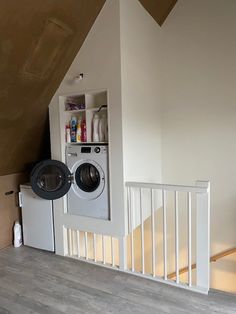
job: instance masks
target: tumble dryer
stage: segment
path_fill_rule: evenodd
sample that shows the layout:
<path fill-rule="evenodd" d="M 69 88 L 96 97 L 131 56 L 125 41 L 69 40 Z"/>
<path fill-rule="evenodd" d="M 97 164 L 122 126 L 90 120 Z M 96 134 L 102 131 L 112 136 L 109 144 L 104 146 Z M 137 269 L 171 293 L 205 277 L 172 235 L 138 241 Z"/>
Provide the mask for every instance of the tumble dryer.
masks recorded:
<path fill-rule="evenodd" d="M 34 192 L 42 198 L 52 200 L 57 199 L 65 195 L 67 199 L 67 210 L 68 214 L 77 215 L 110 220 L 109 201 L 109 186 L 108 163 L 108 145 L 71 145 L 73 144 L 67 146 L 66 153 L 66 164 L 55 160 L 45 160 L 37 164 L 31 173 L 31 185 Z"/>

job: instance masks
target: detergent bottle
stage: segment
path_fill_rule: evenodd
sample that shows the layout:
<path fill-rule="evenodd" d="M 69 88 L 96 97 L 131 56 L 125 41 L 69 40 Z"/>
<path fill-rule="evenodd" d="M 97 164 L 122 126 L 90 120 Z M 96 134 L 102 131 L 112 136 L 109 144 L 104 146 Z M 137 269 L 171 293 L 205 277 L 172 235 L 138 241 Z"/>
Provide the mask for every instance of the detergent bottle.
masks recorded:
<path fill-rule="evenodd" d="M 87 142 L 87 132 L 86 125 L 86 121 L 84 118 L 81 124 L 81 141 L 83 142 Z"/>
<path fill-rule="evenodd" d="M 22 245 L 22 231 L 20 223 L 17 220 L 14 225 L 14 247 L 18 248 L 19 247 Z"/>
<path fill-rule="evenodd" d="M 77 123 L 77 119 L 74 115 L 71 119 L 70 125 L 71 131 L 71 142 L 76 142 L 76 133 Z"/>
<path fill-rule="evenodd" d="M 69 143 L 71 142 L 70 127 L 69 125 L 66 125 L 66 142 Z"/>
<path fill-rule="evenodd" d="M 93 117 L 93 142 L 98 142 L 100 141 L 99 136 L 99 121 L 100 119 L 98 114 L 96 112 Z"/>
<path fill-rule="evenodd" d="M 81 123 L 81 119 L 78 119 L 77 127 L 76 136 L 76 142 L 81 142 L 82 141 L 81 126 L 82 126 Z"/>
<path fill-rule="evenodd" d="M 106 116 L 107 115 L 103 114 L 100 119 L 99 122 L 99 140 L 100 142 L 104 142 L 106 141 L 106 137 L 108 136 L 106 136 L 107 122 Z"/>

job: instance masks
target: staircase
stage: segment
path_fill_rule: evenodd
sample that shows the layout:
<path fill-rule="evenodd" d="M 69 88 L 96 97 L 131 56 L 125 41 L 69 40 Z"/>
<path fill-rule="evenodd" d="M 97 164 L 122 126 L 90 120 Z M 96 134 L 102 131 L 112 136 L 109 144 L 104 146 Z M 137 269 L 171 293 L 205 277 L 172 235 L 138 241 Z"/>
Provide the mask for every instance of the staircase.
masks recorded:
<path fill-rule="evenodd" d="M 210 262 L 216 262 L 216 261 L 225 257 L 236 253 L 236 247 L 234 248 L 232 248 L 219 253 L 212 256 L 211 255 Z M 180 269 L 179 272 L 180 275 L 185 273 L 188 272 L 188 267 L 184 267 Z M 172 279 L 176 278 L 176 274 L 177 273 L 173 272 L 169 274 L 168 275 L 168 279 Z M 196 263 L 195 263 L 191 265 L 191 269 L 193 270 L 196 269 Z"/>

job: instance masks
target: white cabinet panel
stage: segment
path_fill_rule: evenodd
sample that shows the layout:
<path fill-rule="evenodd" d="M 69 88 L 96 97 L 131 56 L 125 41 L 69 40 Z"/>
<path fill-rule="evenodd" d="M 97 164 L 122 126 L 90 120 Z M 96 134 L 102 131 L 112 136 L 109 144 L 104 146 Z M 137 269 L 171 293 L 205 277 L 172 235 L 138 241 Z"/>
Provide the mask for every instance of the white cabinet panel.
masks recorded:
<path fill-rule="evenodd" d="M 22 208 L 23 232 L 23 237 L 24 245 L 30 246 L 32 247 L 50 251 L 54 251 L 54 239 L 53 216 L 53 205 L 52 201 L 42 199 L 35 195 L 31 188 L 21 188 Z"/>

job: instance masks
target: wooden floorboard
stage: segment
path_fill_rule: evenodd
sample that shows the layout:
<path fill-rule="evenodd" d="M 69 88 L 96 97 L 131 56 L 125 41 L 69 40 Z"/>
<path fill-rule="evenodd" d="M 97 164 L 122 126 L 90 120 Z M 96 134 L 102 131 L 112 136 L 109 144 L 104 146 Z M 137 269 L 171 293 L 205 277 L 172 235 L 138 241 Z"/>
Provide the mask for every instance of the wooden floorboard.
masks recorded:
<path fill-rule="evenodd" d="M 155 313 L 160 314 L 169 313 L 173 314 L 184 313 L 222 313 L 226 314 L 236 313 L 236 296 L 215 291 L 210 292 L 208 296 L 190 292 L 112 270 L 55 255 L 51 253 L 25 247 L 17 248 L 10 247 L 0 251 L 0 313 L 16 314 L 39 313 L 51 313 L 55 314 L 66 313 L 92 313 Z"/>

